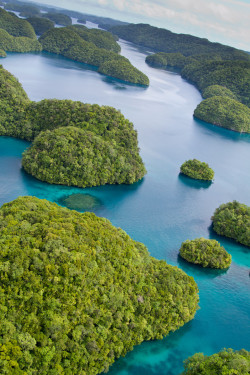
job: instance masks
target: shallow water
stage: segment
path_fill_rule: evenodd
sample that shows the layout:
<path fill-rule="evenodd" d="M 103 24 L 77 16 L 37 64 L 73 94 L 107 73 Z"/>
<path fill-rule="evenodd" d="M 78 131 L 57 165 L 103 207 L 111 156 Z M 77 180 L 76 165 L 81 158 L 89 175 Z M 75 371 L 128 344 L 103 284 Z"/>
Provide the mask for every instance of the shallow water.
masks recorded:
<path fill-rule="evenodd" d="M 57 202 L 67 195 L 82 193 L 91 194 L 103 203 L 94 210 L 97 215 L 106 217 L 115 225 L 122 228 L 137 241 L 144 242 L 153 256 L 159 259 L 165 259 L 169 264 L 176 265 L 195 278 L 200 290 L 200 309 L 193 320 L 178 331 L 159 341 L 143 343 L 114 364 L 108 373 L 114 375 L 178 375 L 182 370 L 182 360 L 198 351 L 211 354 L 225 347 L 250 350 L 249 334 L 250 330 L 250 279 L 249 274 L 250 252 L 247 248 L 216 235 L 211 229 L 211 217 L 215 209 L 222 203 L 234 200 L 250 205 L 250 135 L 243 135 L 194 120 L 192 115 L 194 109 L 201 99 L 199 92 L 177 74 L 148 67 L 144 62 L 145 52 L 130 44 L 122 41 L 122 52 L 135 65 L 150 77 L 150 88 L 138 87 L 126 84 L 99 74 L 94 68 L 49 53 L 27 54 L 18 54 L 10 53 L 6 59 L 2 59 L 3 66 L 17 77 L 32 100 L 40 100 L 44 98 L 66 98 L 91 103 L 114 106 L 133 122 L 137 130 L 142 157 L 145 162 L 148 173 L 142 181 L 132 185 L 108 186 L 83 189 L 49 185 L 31 177 L 21 170 L 21 154 L 30 143 L 6 137 L 0 137 L 0 204 L 7 202 L 21 195 L 31 195 Z M 233 261 L 229 271 L 205 270 L 187 263 L 178 258 L 178 249 L 183 241 L 201 236 L 218 240 L 232 256 Z M 195 158 L 207 162 L 215 170 L 215 181 L 211 184 L 192 180 L 179 175 L 179 167 L 186 159 Z"/>

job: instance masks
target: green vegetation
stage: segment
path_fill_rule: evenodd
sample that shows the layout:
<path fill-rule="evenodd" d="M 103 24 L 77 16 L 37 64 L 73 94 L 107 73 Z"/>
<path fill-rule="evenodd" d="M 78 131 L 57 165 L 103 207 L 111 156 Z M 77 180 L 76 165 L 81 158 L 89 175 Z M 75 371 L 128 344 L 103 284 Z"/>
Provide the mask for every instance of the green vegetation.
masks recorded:
<path fill-rule="evenodd" d="M 208 86 L 215 85 L 221 85 L 232 91 L 238 100 L 245 105 L 250 106 L 250 61 L 203 61 L 186 65 L 181 73 L 182 77 L 195 84 L 199 90 L 203 93 Z M 249 59 L 249 55 L 245 54 Z"/>
<path fill-rule="evenodd" d="M 82 25 L 73 25 L 68 27 L 68 29 L 74 30 L 81 38 L 88 42 L 89 42 L 93 43 L 96 47 L 101 48 L 118 53 L 121 49 L 120 45 L 116 42 L 116 38 L 110 33 L 106 31 L 95 29 L 89 29 L 86 27 Z"/>
<path fill-rule="evenodd" d="M 15 37 L 21 37 L 19 36 L 26 37 L 36 39 L 36 35 L 34 30 L 30 23 L 25 20 L 18 18 L 15 14 L 11 13 L 8 12 L 1 8 L 0 9 L 0 29 L 4 29 L 5 30 L 11 35 Z"/>
<path fill-rule="evenodd" d="M 128 60 L 124 59 L 125 60 L 113 60 L 104 62 L 100 67 L 98 71 L 101 73 L 106 74 L 106 75 L 115 77 L 124 81 L 131 82 L 138 84 L 145 85 L 145 86 L 149 85 L 149 80 L 147 76 L 139 70 L 135 68 L 136 67 L 131 68 L 131 64 Z"/>
<path fill-rule="evenodd" d="M 119 144 L 111 138 L 107 140 L 88 131 L 74 127 L 66 127 L 60 128 L 40 133 L 35 139 L 31 147 L 24 152 L 22 162 L 24 169 L 29 173 L 40 180 L 55 184 L 61 184 L 71 186 L 85 187 L 98 186 L 106 184 L 131 184 L 141 179 L 146 172 L 137 147 L 134 149 L 128 149 Z"/>
<path fill-rule="evenodd" d="M 0 349 L 1 353 L 0 372 L 6 374 L 31 375 L 37 373 L 41 375 L 55 374 L 82 375 L 95 375 L 107 370 L 115 359 L 126 353 L 145 340 L 158 339 L 177 329 L 194 317 L 198 301 L 198 288 L 193 278 L 186 275 L 182 270 L 150 257 L 146 248 L 143 244 L 133 241 L 123 230 L 113 227 L 107 219 L 97 217 L 91 213 L 82 214 L 58 206 L 54 203 L 32 197 L 22 197 L 3 206 L 0 211 L 1 232 L 0 271 L 1 288 L 0 331 Z"/>
<path fill-rule="evenodd" d="M 235 100 L 228 97 L 217 96 L 213 96 L 213 97 L 203 100 L 197 107 L 194 112 L 194 116 L 206 122 L 214 124 L 229 129 L 239 132 L 244 133 L 250 133 L 250 108 Z"/>
<path fill-rule="evenodd" d="M 124 80 L 133 83 L 145 85 L 149 83 L 148 79 L 144 74 L 139 72 L 125 57 L 121 56 L 114 52 L 103 48 L 99 48 L 92 42 L 84 40 L 81 36 L 81 34 L 87 35 L 83 26 L 79 26 L 77 27 L 72 27 L 56 29 L 51 29 L 44 33 L 39 39 L 39 41 L 42 45 L 44 50 L 62 55 L 71 59 L 81 62 L 99 67 L 99 71 L 102 72 L 109 71 L 112 77 L 119 78 L 124 77 Z M 93 32 L 88 34 L 91 40 L 98 38 L 99 33 Z M 106 36 L 109 34 L 102 34 L 107 43 L 104 43 L 104 46 L 108 44 L 110 49 L 110 36 Z M 115 65 L 114 61 L 120 62 Z M 127 75 L 123 75 L 125 71 Z M 114 40 L 111 44 L 114 45 Z M 111 68 L 108 67 L 110 63 Z M 104 63 L 109 63 L 108 65 Z"/>
<path fill-rule="evenodd" d="M 227 251 L 215 240 L 211 240 L 202 238 L 198 238 L 194 240 L 188 240 L 182 243 L 180 250 L 180 256 L 189 262 L 200 265 L 203 267 L 215 268 L 220 269 L 224 269 L 229 267 L 231 263 L 231 255 L 227 253 Z"/>
<path fill-rule="evenodd" d="M 236 99 L 235 93 L 234 95 L 231 90 L 223 86 L 219 85 L 212 85 L 207 87 L 206 88 L 203 92 L 203 98 L 206 99 L 215 96 L 229 97 L 229 98 L 237 100 Z"/>
<path fill-rule="evenodd" d="M 234 239 L 238 242 L 246 246 L 250 246 L 250 207 L 235 201 L 223 204 L 216 209 L 212 218 L 214 231 L 220 235 L 222 235 Z"/>
<path fill-rule="evenodd" d="M 179 53 L 168 53 L 160 52 L 155 54 L 146 57 L 146 61 L 150 66 L 155 67 L 159 67 L 165 69 L 169 67 L 182 68 L 189 63 L 197 61 L 191 57 L 185 57 L 183 54 Z"/>
<path fill-rule="evenodd" d="M 191 357 L 184 361 L 185 370 L 181 375 L 234 375 L 248 375 L 250 371 L 250 352 L 243 349 L 238 351 L 234 351 L 233 349 L 225 349 L 210 356 L 206 356 L 202 353 L 196 353 Z"/>
<path fill-rule="evenodd" d="M 208 164 L 204 162 L 202 162 L 196 159 L 192 159 L 185 162 L 181 165 L 180 170 L 181 172 L 189 177 L 196 179 L 210 181 L 214 178 L 214 171 L 210 168 Z"/>
<path fill-rule="evenodd" d="M 13 11 L 20 12 L 20 16 L 24 17 L 28 17 L 35 16 L 39 15 L 40 11 L 38 7 L 34 5 L 20 3 L 14 2 L 16 3 L 7 3 L 4 5 L 4 9 L 9 11 Z"/>
<path fill-rule="evenodd" d="M 42 17 L 31 17 L 26 20 L 31 24 L 34 29 L 36 34 L 39 35 L 41 35 L 48 30 L 54 27 L 54 22 L 46 18 Z"/>
<path fill-rule="evenodd" d="M 6 31 L 2 29 L 0 29 L 0 49 L 11 52 L 22 52 L 41 51 L 42 49 L 41 44 L 35 39 L 30 38 L 26 37 L 15 37 L 11 35 Z"/>
<path fill-rule="evenodd" d="M 154 27 L 147 24 L 130 24 L 128 25 L 120 25 L 109 28 L 109 31 L 117 35 L 121 38 L 140 45 L 159 51 L 169 53 L 180 53 L 185 56 L 202 55 L 204 58 L 209 59 L 213 56 L 217 56 L 219 59 L 250 60 L 246 53 L 237 49 L 217 43 L 213 43 L 204 38 L 201 38 L 186 34 L 177 34 L 165 29 Z"/>
<path fill-rule="evenodd" d="M 7 56 L 6 52 L 2 49 L 0 49 L 0 57 L 2 57 L 2 58 Z M 1 34 L 0 33 L 0 35 L 1 35 Z"/>
<path fill-rule="evenodd" d="M 51 20 L 52 21 L 59 25 L 66 26 L 68 26 L 72 24 L 72 21 L 70 16 L 60 13 L 48 12 L 49 13 L 44 13 L 43 16 L 44 17 Z"/>
<path fill-rule="evenodd" d="M 81 187 L 121 183 L 132 183 L 142 178 L 146 171 L 140 156 L 137 139 L 137 133 L 134 129 L 132 123 L 125 119 L 121 113 L 112 107 L 86 104 L 65 100 L 43 100 L 39 102 L 33 102 L 28 100 L 27 96 L 18 81 L 9 73 L 1 68 L 0 75 L 0 83 L 2 82 L 0 94 L 1 103 L 0 112 L 0 135 L 11 136 L 28 140 L 32 140 L 36 137 L 34 144 L 26 153 L 23 160 L 24 168 L 30 173 L 40 179 L 52 183 L 81 186 Z M 48 131 L 39 135 L 39 133 L 48 129 Z"/>
<path fill-rule="evenodd" d="M 65 196 L 58 200 L 58 203 L 70 209 L 81 211 L 87 211 L 95 209 L 101 206 L 102 202 L 96 197 L 92 195 L 83 193 L 76 193 L 68 196 Z"/>

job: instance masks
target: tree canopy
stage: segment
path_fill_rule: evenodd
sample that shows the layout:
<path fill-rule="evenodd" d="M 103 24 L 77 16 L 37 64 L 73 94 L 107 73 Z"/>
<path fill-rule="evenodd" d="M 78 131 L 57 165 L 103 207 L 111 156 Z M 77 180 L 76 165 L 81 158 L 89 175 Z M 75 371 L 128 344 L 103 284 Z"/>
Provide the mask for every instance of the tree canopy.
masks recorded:
<path fill-rule="evenodd" d="M 65 14 L 60 13 L 56 12 L 46 12 L 48 13 L 44 13 L 42 16 L 48 19 L 49 19 L 59 25 L 66 26 L 68 26 L 72 24 L 72 20 L 71 17 Z"/>
<path fill-rule="evenodd" d="M 184 363 L 185 370 L 182 375 L 243 375 L 248 375 L 250 371 L 250 352 L 243 349 L 241 350 L 235 351 L 232 349 L 224 349 L 217 353 L 209 356 L 205 355 L 202 353 L 197 353 L 185 360 Z"/>
<path fill-rule="evenodd" d="M 250 207 L 246 205 L 240 203 L 235 201 L 220 205 L 215 211 L 212 217 L 214 231 L 220 235 L 222 235 L 234 239 L 238 242 L 246 246 L 250 246 Z"/>
<path fill-rule="evenodd" d="M 143 244 L 133 241 L 123 230 L 115 228 L 107 219 L 99 218 L 90 212 L 82 214 L 59 206 L 53 203 L 33 197 L 21 197 L 14 201 L 6 204 L 0 210 L 1 243 L 0 258 L 1 301 L 0 318 L 0 372 L 4 374 L 21 375 L 31 375 L 35 373 L 42 375 L 62 374 L 67 375 L 96 375 L 108 369 L 115 359 L 126 353 L 145 340 L 158 339 L 177 329 L 194 317 L 198 301 L 198 288 L 193 278 L 188 276 L 181 270 L 151 257 Z"/>
<path fill-rule="evenodd" d="M 197 179 L 203 180 L 210 181 L 214 178 L 214 171 L 210 168 L 208 164 L 204 162 L 202 162 L 196 159 L 192 159 L 183 163 L 180 168 L 181 173 L 182 173 L 192 178 Z"/>
<path fill-rule="evenodd" d="M 68 127 L 58 128 L 53 130 L 40 133 L 35 139 L 31 147 L 24 152 L 22 162 L 24 169 L 35 177 L 43 181 L 50 183 L 82 187 L 98 186 L 106 184 L 131 184 L 141 179 L 146 172 L 137 147 L 129 148 L 122 146 L 112 138 L 98 136 L 91 132 L 74 127 L 66 126 Z"/>
<path fill-rule="evenodd" d="M 26 37 L 36 39 L 36 35 L 34 30 L 32 26 L 25 20 L 22 19 L 18 17 L 13 13 L 8 12 L 0 7 L 0 29 L 4 29 L 5 30 L 11 35 L 15 37 L 21 37 L 19 36 Z"/>
<path fill-rule="evenodd" d="M 87 32 L 84 26 L 78 25 L 78 27 L 75 26 L 71 27 L 50 29 L 39 38 L 39 41 L 42 45 L 44 50 L 62 55 L 71 59 L 98 67 L 100 72 L 133 83 L 145 85 L 149 84 L 148 77 L 137 69 L 124 57 L 115 52 L 119 50 L 115 47 L 116 43 L 115 40 L 111 41 L 110 33 L 104 32 Z M 96 45 L 102 43 L 104 48 L 100 48 Z"/>
<path fill-rule="evenodd" d="M 41 35 L 49 29 L 54 27 L 54 22 L 49 19 L 43 17 L 39 17 L 35 16 L 37 17 L 31 17 L 27 18 L 27 21 L 31 24 L 34 29 L 36 34 L 40 36 Z"/>
<path fill-rule="evenodd" d="M 202 238 L 198 238 L 194 240 L 188 240 L 182 243 L 180 250 L 180 256 L 189 262 L 200 265 L 203 267 L 216 268 L 220 269 L 224 269 L 229 267 L 231 263 L 231 255 L 220 245 L 218 241 Z"/>
<path fill-rule="evenodd" d="M 250 108 L 235 100 L 228 97 L 222 96 L 214 96 L 209 98 L 202 101 L 196 108 L 194 112 L 194 116 L 206 122 L 210 123 L 232 130 L 243 133 L 250 133 Z"/>

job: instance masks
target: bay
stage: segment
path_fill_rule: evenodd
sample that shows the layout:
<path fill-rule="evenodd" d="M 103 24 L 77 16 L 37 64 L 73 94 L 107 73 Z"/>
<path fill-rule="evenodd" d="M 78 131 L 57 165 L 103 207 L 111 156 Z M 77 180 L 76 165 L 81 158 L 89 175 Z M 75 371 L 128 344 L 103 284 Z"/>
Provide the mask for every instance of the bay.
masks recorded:
<path fill-rule="evenodd" d="M 9 53 L 7 58 L 1 60 L 4 67 L 17 77 L 32 100 L 47 98 L 69 99 L 112 106 L 120 110 L 134 125 L 137 130 L 142 156 L 148 172 L 143 180 L 133 185 L 107 186 L 83 189 L 45 184 L 27 175 L 21 168 L 21 153 L 29 146 L 28 142 L 0 136 L 0 204 L 11 201 L 21 195 L 32 195 L 58 203 L 71 194 L 85 193 L 98 199 L 102 203 L 92 210 L 98 215 L 106 217 L 115 225 L 125 230 L 133 239 L 145 243 L 152 256 L 179 267 L 196 279 L 200 292 L 200 307 L 194 320 L 162 340 L 143 343 L 114 364 L 108 373 L 114 375 L 177 375 L 183 370 L 182 361 L 196 352 L 211 354 L 225 347 L 250 350 L 249 334 L 250 330 L 250 280 L 249 276 L 250 254 L 249 249 L 217 235 L 211 229 L 211 217 L 215 209 L 222 203 L 234 200 L 250 205 L 250 136 L 237 133 L 195 120 L 192 112 L 201 99 L 199 92 L 176 73 L 148 67 L 145 63 L 146 51 L 124 41 L 120 41 L 123 55 L 129 58 L 133 64 L 150 77 L 150 88 L 137 87 L 99 74 L 95 68 L 48 53 L 22 54 Z M 183 241 L 201 236 L 218 240 L 232 256 L 233 261 L 229 271 L 204 270 L 178 259 L 178 250 Z M 191 180 L 179 175 L 180 165 L 191 157 L 207 162 L 215 170 L 215 178 L 212 184 Z"/>

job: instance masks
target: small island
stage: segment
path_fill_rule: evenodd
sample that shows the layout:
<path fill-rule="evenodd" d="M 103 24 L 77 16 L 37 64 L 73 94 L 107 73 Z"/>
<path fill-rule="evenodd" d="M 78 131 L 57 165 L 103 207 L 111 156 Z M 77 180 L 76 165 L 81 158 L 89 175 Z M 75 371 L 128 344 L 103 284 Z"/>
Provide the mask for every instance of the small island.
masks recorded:
<path fill-rule="evenodd" d="M 213 268 L 220 269 L 225 269 L 229 267 L 231 263 L 231 255 L 220 245 L 218 241 L 202 238 L 198 238 L 194 240 L 188 240 L 182 243 L 180 250 L 180 256 L 188 262 L 200 265 L 203 267 Z"/>
<path fill-rule="evenodd" d="M 244 204 L 235 201 L 220 205 L 215 211 L 212 217 L 213 225 L 213 229 L 217 234 L 231 238 L 244 245 L 250 247 L 250 207 Z"/>
<path fill-rule="evenodd" d="M 184 273 L 181 269 L 168 265 L 165 261 L 154 259 L 143 244 L 132 240 L 122 229 L 114 227 L 107 219 L 98 217 L 92 213 L 80 213 L 34 197 L 21 197 L 5 205 L 0 210 L 1 229 L 0 233 L 1 247 L 0 257 L 1 271 L 1 323 L 1 339 L 0 348 L 2 357 L 1 372 L 5 374 L 15 374 L 41 373 L 46 374 L 95 375 L 107 372 L 111 364 L 143 341 L 161 339 L 169 333 L 175 331 L 193 318 L 198 307 L 198 288 L 193 278 Z"/>
<path fill-rule="evenodd" d="M 184 365 L 185 371 L 180 375 L 206 375 L 210 374 L 223 375 L 232 374 L 245 375 L 249 375 L 250 363 L 250 352 L 243 349 L 236 351 L 232 349 L 224 349 L 219 352 L 209 356 L 205 355 L 202 353 L 197 353 L 190 357 L 184 361 Z"/>
<path fill-rule="evenodd" d="M 208 164 L 204 162 L 202 162 L 196 159 L 192 159 L 187 161 L 182 164 L 180 168 L 180 172 L 187 176 L 192 178 L 195 179 L 209 181 L 213 180 L 214 176 L 214 171 L 210 168 Z"/>

